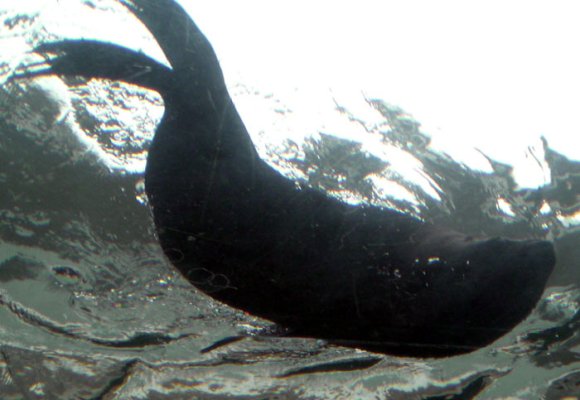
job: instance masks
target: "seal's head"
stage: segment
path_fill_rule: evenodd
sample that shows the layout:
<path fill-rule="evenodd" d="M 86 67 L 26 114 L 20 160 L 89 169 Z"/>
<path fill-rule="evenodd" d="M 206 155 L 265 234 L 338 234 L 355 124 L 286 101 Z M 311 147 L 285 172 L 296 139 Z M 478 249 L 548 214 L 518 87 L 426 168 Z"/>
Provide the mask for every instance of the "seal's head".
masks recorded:
<path fill-rule="evenodd" d="M 426 346 L 432 348 L 427 352 L 437 355 L 441 353 L 449 354 L 455 347 L 457 353 L 467 352 L 490 343 L 510 330 L 530 313 L 540 298 L 555 263 L 554 245 L 546 241 L 520 241 L 497 238 L 477 241 L 467 237 L 438 235 L 419 244 L 415 249 L 419 255 L 416 276 L 424 276 L 424 281 L 429 285 L 422 290 L 410 291 L 405 304 L 401 303 L 402 310 L 414 315 L 413 323 L 421 326 L 409 326 L 406 335 L 408 342 L 422 344 L 422 353 Z M 417 319 L 417 314 L 422 314 L 422 319 Z M 404 353 L 414 353 L 404 349 Z"/>

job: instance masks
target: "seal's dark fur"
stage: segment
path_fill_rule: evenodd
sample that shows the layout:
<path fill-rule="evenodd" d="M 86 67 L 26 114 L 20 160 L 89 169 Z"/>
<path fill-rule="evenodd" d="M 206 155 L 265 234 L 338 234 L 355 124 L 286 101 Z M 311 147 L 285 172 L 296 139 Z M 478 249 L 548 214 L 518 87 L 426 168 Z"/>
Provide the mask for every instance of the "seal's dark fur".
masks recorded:
<path fill-rule="evenodd" d="M 171 64 L 171 69 L 139 53 L 111 44 L 93 41 L 71 40 L 41 45 L 37 52 L 58 54 L 45 69 L 28 75 L 53 73 L 122 80 L 159 91 L 167 108 L 149 150 L 146 172 L 146 188 L 162 247 L 170 260 L 194 285 L 221 301 L 288 327 L 291 334 L 323 338 L 338 343 L 382 352 L 420 356 L 448 355 L 466 352 L 491 343 L 526 317 L 538 301 L 556 260 L 551 243 L 540 241 L 513 241 L 499 238 L 475 240 L 388 209 L 348 205 L 310 188 L 300 188 L 268 166 L 258 155 L 226 89 L 220 66 L 209 42 L 186 13 L 174 0 L 136 0 L 125 3 L 153 34 Z"/>

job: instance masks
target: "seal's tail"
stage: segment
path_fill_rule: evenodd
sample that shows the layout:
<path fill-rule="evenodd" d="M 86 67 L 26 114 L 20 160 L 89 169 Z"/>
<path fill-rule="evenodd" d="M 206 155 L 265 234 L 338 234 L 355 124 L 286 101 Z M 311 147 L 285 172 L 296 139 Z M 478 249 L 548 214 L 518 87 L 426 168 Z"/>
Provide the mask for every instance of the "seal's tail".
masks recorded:
<path fill-rule="evenodd" d="M 217 85 L 225 86 L 217 57 L 210 43 L 199 29 L 185 10 L 174 0 L 120 0 L 124 5 L 143 23 L 154 36 L 174 70 L 184 78 L 190 74 L 189 78 L 194 78 Z M 199 60 L 206 60 L 201 64 Z"/>

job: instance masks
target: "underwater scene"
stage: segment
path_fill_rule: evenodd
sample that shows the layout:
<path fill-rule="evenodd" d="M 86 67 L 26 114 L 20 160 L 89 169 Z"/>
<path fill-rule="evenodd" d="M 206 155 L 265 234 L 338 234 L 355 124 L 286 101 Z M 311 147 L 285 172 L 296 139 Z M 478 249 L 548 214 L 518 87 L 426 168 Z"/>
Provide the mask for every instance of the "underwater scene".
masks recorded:
<path fill-rule="evenodd" d="M 538 100 L 542 87 L 575 87 L 565 45 L 547 44 L 546 65 L 557 65 L 561 74 L 533 75 L 514 60 L 491 61 L 487 69 L 511 70 L 515 88 L 489 89 L 494 97 L 484 99 L 485 88 L 498 83 L 473 74 L 460 75 L 454 68 L 468 68 L 466 59 L 485 50 L 486 35 L 455 44 L 461 54 L 455 66 L 443 62 L 450 54 L 433 48 L 442 38 L 462 38 L 462 33 L 432 21 L 442 10 L 419 0 L 381 15 L 373 2 L 266 5 L 257 0 L 240 3 L 217 0 L 210 5 L 191 0 L 5 0 L 0 3 L 0 399 L 580 399 L 580 127 L 573 126 L 576 97 Z M 466 17 L 453 28 L 467 29 L 474 19 L 539 31 L 533 12 L 552 21 L 564 34 L 572 18 L 559 6 L 539 8 L 533 4 L 521 22 L 495 14 L 496 4 L 473 9 L 458 2 L 442 2 Z M 525 63 L 533 63 L 519 37 L 511 43 Z M 525 113 L 507 108 L 515 89 Z M 516 83 L 532 77 L 535 89 L 525 94 Z M 472 104 L 460 94 L 482 91 Z M 424 104 L 406 97 L 422 90 Z M 438 84 L 426 89 L 426 78 Z"/>

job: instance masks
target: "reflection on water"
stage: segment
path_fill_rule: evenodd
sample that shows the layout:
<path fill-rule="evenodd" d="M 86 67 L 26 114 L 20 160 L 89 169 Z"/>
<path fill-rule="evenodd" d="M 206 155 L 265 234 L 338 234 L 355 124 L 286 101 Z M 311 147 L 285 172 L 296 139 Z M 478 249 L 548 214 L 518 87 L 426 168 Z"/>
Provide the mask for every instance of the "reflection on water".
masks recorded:
<path fill-rule="evenodd" d="M 0 52 L 0 82 L 5 82 L 0 93 L 0 388 L 1 398 L 222 398 L 234 395 L 250 398 L 423 398 L 438 399 L 493 398 L 579 395 L 580 282 L 579 255 L 580 164 L 551 150 L 548 143 L 531 153 L 549 178 L 543 187 L 520 189 L 514 179 L 511 166 L 488 159 L 489 171 L 475 170 L 430 147 L 430 138 L 421 132 L 419 123 L 400 109 L 379 99 L 364 99 L 365 112 L 353 111 L 335 99 L 334 118 L 361 129 L 365 136 L 345 135 L 329 126 L 305 137 L 278 137 L 269 141 L 269 131 L 253 133 L 263 157 L 283 173 L 303 184 L 315 186 L 351 203 L 367 202 L 402 210 L 427 220 L 439 220 L 468 233 L 517 237 L 546 237 L 556 241 L 559 263 L 538 309 L 516 329 L 492 345 L 471 354 L 439 360 L 420 360 L 386 356 L 327 345 L 324 341 L 280 337 L 268 323 L 219 304 L 192 288 L 168 263 L 158 245 L 143 190 L 142 169 L 147 147 L 164 108 L 157 94 L 117 82 L 48 78 L 30 82 L 5 83 L 29 45 L 45 37 L 41 15 L 19 15 L 2 10 L 2 43 L 20 43 L 19 53 Z M 243 91 L 241 85 L 234 88 L 238 100 L 270 102 L 278 118 L 287 118 L 279 99 L 253 91 Z"/>

